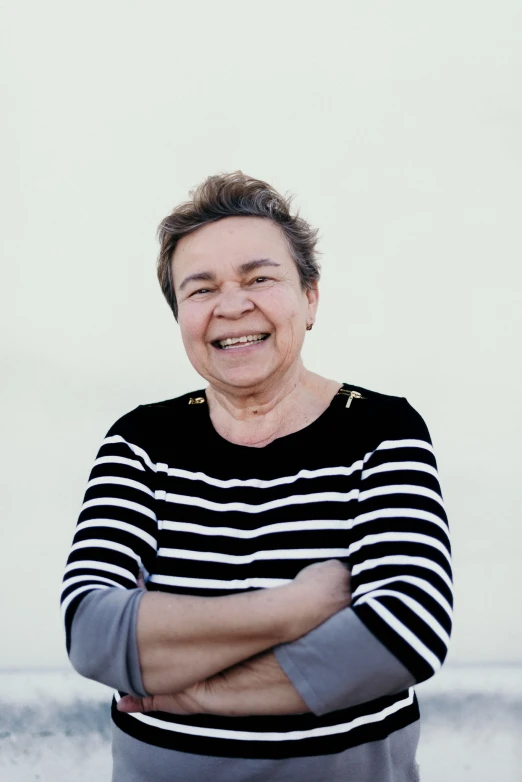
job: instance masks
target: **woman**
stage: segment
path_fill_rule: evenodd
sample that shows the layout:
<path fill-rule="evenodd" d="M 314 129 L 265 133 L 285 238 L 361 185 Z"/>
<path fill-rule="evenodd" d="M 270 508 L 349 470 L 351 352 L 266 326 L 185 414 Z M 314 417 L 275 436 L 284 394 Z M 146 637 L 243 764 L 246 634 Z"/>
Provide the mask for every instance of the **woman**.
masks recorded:
<path fill-rule="evenodd" d="M 158 277 L 179 326 L 188 357 L 208 387 L 164 402 L 139 406 L 112 425 L 94 463 L 65 574 L 62 602 L 71 662 L 81 674 L 113 686 L 113 780 L 120 782 L 291 780 L 307 781 L 402 782 L 419 778 L 415 758 L 419 732 L 419 711 L 413 685 L 434 675 L 446 656 L 451 626 L 452 588 L 448 532 L 431 441 L 424 422 L 407 401 L 320 376 L 306 369 L 300 356 L 304 338 L 317 316 L 319 270 L 315 253 L 316 234 L 304 220 L 290 213 L 289 202 L 265 183 L 238 173 L 210 177 L 161 223 Z"/>

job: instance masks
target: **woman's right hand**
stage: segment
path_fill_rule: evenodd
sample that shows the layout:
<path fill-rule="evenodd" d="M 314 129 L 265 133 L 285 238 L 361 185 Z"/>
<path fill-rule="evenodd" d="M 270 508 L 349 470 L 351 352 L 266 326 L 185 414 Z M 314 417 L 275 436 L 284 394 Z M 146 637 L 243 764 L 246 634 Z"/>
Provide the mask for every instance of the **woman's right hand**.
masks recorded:
<path fill-rule="evenodd" d="M 336 559 L 331 559 L 309 565 L 299 572 L 290 585 L 296 594 L 296 617 L 301 624 L 299 637 L 313 629 L 341 610 L 349 606 L 351 602 L 351 578 L 349 569 L 340 561 Z"/>

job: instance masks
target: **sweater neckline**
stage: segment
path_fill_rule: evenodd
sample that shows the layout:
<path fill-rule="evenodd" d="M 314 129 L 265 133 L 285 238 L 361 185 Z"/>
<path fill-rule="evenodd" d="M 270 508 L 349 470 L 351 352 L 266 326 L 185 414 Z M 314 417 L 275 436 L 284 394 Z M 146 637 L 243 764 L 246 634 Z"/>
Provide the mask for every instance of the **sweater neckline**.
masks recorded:
<path fill-rule="evenodd" d="M 260 454 L 282 450 L 288 447 L 295 448 L 312 436 L 326 424 L 337 412 L 338 408 L 344 407 L 347 398 L 342 392 L 350 388 L 349 384 L 343 383 L 331 400 L 327 408 L 315 419 L 304 427 L 286 435 L 276 438 L 266 445 L 259 447 L 234 443 L 221 436 L 217 431 L 211 421 L 205 389 L 195 392 L 197 396 L 204 399 L 206 403 L 195 406 L 201 413 L 201 420 L 207 441 L 210 445 L 226 449 L 231 453 L 240 454 L 245 457 L 250 456 L 255 458 L 255 454 Z"/>

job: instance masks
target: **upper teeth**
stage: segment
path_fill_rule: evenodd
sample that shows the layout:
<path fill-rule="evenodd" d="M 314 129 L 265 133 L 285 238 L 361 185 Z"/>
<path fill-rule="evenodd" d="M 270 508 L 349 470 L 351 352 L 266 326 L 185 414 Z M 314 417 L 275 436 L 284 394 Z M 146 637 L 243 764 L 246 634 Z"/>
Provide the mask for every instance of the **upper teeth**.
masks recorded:
<path fill-rule="evenodd" d="M 256 334 L 254 335 L 248 335 L 235 338 L 229 338 L 222 340 L 220 340 L 218 344 L 222 347 L 227 347 L 239 343 L 243 343 L 257 341 L 262 339 L 267 335 L 263 334 Z"/>

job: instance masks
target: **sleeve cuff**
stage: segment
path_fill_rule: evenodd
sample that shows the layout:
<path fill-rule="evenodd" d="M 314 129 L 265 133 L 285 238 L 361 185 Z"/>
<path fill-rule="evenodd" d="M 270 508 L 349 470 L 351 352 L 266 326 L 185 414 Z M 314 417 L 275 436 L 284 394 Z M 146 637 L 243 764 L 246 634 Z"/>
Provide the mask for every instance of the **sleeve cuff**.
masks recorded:
<path fill-rule="evenodd" d="M 318 716 L 333 711 L 352 706 L 407 689 L 415 683 L 414 677 L 402 664 L 367 628 L 351 607 L 339 612 L 317 628 L 296 641 L 275 647 L 274 652 L 281 667 L 311 711 Z"/>
<path fill-rule="evenodd" d="M 141 697 L 148 695 L 144 690 L 141 674 L 136 636 L 136 620 L 139 603 L 144 593 L 143 589 L 128 589 L 111 588 L 104 590 L 95 590 L 86 595 L 78 607 L 72 623 L 71 634 L 70 660 L 76 670 L 82 675 L 118 690 Z"/>

